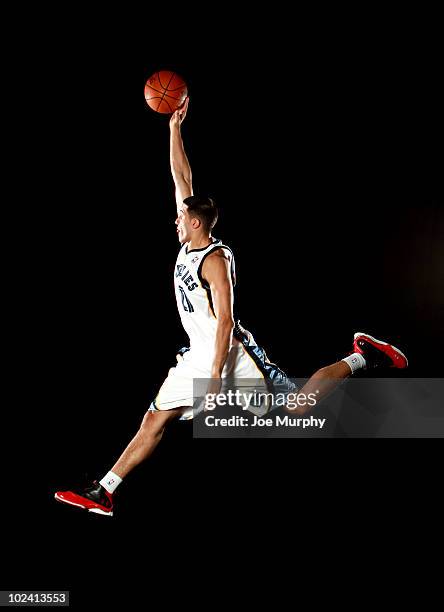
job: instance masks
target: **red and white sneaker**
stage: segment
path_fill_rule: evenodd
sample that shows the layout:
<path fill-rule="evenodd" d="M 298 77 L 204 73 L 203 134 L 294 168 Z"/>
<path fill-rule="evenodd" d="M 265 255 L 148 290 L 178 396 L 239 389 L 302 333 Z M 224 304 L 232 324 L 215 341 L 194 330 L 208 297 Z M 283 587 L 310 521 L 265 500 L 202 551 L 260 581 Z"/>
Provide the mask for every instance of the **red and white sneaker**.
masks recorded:
<path fill-rule="evenodd" d="M 381 366 L 403 369 L 408 366 L 408 362 L 407 358 L 399 349 L 388 343 L 377 339 L 369 335 L 362 332 L 358 332 L 354 334 L 354 351 L 363 355 L 366 361 L 366 368 L 382 367 Z"/>
<path fill-rule="evenodd" d="M 55 498 L 57 501 L 82 508 L 94 513 L 110 516 L 113 516 L 113 495 L 107 492 L 105 488 L 96 481 L 91 486 L 79 491 L 71 491 L 55 492 Z"/>

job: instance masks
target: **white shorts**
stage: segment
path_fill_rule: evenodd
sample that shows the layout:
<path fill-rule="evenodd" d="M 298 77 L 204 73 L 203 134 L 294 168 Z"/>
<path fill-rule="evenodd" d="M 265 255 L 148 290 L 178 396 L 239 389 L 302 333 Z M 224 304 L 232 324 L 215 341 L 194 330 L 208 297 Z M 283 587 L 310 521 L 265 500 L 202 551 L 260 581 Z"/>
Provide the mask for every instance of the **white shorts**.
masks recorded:
<path fill-rule="evenodd" d="M 232 346 L 222 374 L 222 379 L 236 380 L 236 388 L 242 387 L 242 392 L 255 391 L 268 391 L 270 381 L 288 385 L 289 390 L 293 390 L 294 386 L 288 380 L 286 375 L 276 365 L 269 362 L 264 350 L 257 346 L 252 335 L 248 332 L 244 340 Z M 202 355 L 193 355 L 192 349 L 178 357 L 178 364 L 169 370 L 168 374 L 149 410 L 168 410 L 176 408 L 188 408 L 182 415 L 181 420 L 187 420 L 193 418 L 196 399 L 196 386 L 192 383 L 197 379 L 211 379 L 211 359 L 202 359 Z M 268 400 L 257 406 L 251 407 L 251 411 L 260 416 L 268 412 L 270 406 Z M 245 378 L 245 385 L 241 380 Z"/>

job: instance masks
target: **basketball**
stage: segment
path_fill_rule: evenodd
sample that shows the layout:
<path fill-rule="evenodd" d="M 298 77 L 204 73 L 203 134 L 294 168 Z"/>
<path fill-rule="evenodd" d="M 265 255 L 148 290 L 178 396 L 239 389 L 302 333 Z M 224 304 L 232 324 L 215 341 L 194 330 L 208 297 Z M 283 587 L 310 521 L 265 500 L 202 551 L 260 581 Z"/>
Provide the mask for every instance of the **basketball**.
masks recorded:
<path fill-rule="evenodd" d="M 188 93 L 187 86 L 183 79 L 179 75 L 172 71 L 158 71 L 151 76 L 147 81 L 145 87 L 145 98 L 149 107 L 154 111 L 165 114 L 170 114 L 176 111 L 183 103 Z"/>

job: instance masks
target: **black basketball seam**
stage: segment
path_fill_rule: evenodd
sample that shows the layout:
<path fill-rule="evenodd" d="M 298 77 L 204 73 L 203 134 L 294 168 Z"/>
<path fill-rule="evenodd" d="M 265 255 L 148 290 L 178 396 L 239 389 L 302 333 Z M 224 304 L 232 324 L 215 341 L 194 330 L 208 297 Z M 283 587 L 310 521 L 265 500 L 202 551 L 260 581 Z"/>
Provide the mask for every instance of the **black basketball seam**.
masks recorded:
<path fill-rule="evenodd" d="M 166 87 L 164 87 L 160 80 L 160 76 L 157 72 L 158 79 L 161 86 L 165 91 L 175 91 L 184 87 L 184 84 L 186 87 L 186 85 L 182 78 L 174 72 L 172 72 L 172 74 L 168 83 Z M 182 85 L 178 86 L 179 87 L 169 89 L 169 85 L 172 79 L 175 75 L 182 80 Z"/>
<path fill-rule="evenodd" d="M 167 94 L 164 92 L 159 91 L 154 88 L 150 85 L 145 86 L 147 87 L 158 93 L 159 93 L 165 96 L 175 100 L 180 100 L 180 98 L 176 98 Z M 172 91 L 174 90 L 169 90 Z"/>
<path fill-rule="evenodd" d="M 157 91 L 155 92 L 162 94 L 163 92 L 158 90 L 151 86 L 152 85 L 147 84 L 146 86 L 151 89 L 153 89 L 153 91 Z"/>
<path fill-rule="evenodd" d="M 186 85 L 182 80 L 182 85 L 179 86 L 175 88 L 168 89 L 167 91 L 171 91 L 169 92 L 175 91 L 179 89 L 183 89 L 185 87 L 186 89 Z"/>
<path fill-rule="evenodd" d="M 164 89 L 160 79 L 160 77 L 159 73 L 156 74 L 157 78 L 157 79 L 162 90 Z"/>
<path fill-rule="evenodd" d="M 159 103 L 157 110 L 157 112 L 165 96 L 165 93 L 168 87 L 168 86 L 172 79 L 175 73 L 173 71 L 170 78 L 170 79 L 168 82 L 167 87 L 163 89 L 165 90 L 162 96 L 162 98 L 160 102 Z M 158 72 L 158 77 L 160 84 L 160 76 Z M 171 111 L 171 106 L 167 103 Z M 163 87 L 162 83 L 161 86 Z"/>
<path fill-rule="evenodd" d="M 165 89 L 162 83 L 161 84 L 160 76 L 160 72 L 157 72 L 157 77 L 160 84 L 163 90 L 164 89 Z"/>
<path fill-rule="evenodd" d="M 164 100 L 168 105 L 172 113 L 174 112 L 167 100 Z"/>
<path fill-rule="evenodd" d="M 170 98 L 171 99 L 176 100 L 180 100 L 180 98 L 177 98 L 173 96 L 171 96 L 165 93 L 165 96 Z"/>

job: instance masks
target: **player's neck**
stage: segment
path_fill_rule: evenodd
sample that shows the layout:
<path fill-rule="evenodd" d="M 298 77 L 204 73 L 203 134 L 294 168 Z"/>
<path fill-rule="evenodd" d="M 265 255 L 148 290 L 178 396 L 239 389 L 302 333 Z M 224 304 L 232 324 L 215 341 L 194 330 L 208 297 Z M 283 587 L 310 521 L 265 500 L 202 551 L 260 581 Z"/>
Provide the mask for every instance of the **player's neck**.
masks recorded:
<path fill-rule="evenodd" d="M 209 245 L 213 242 L 213 239 L 211 235 L 206 235 L 202 236 L 197 236 L 192 238 L 188 244 L 188 250 L 192 250 L 197 249 L 204 248 Z"/>

